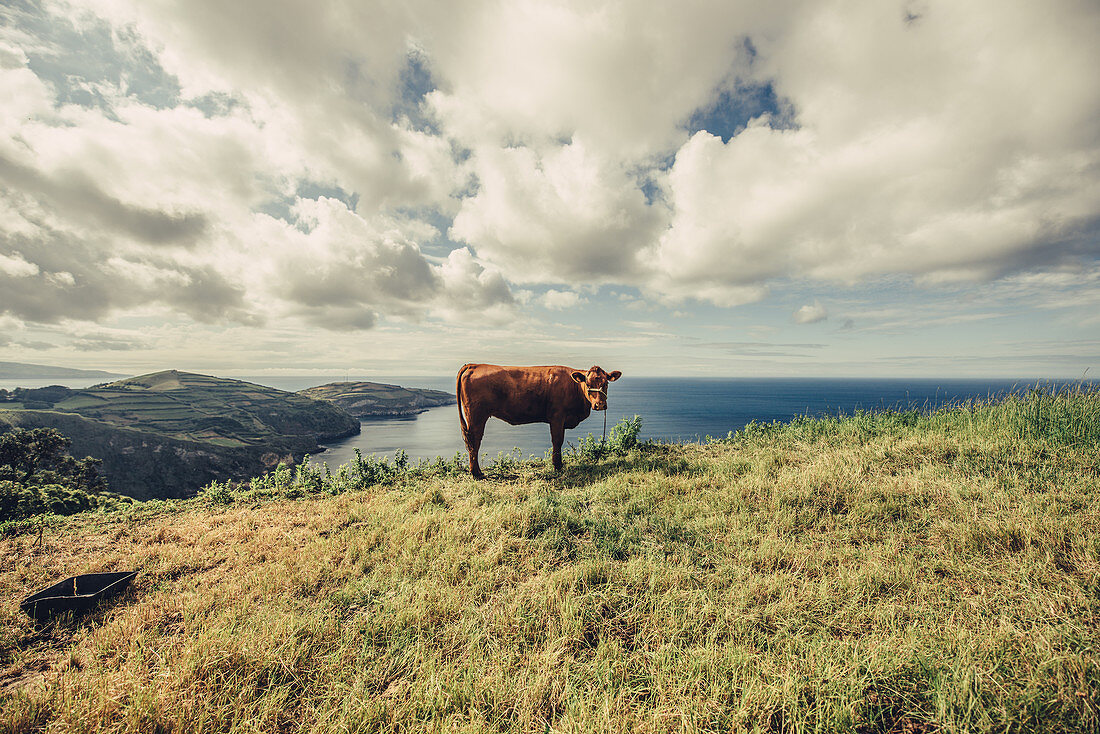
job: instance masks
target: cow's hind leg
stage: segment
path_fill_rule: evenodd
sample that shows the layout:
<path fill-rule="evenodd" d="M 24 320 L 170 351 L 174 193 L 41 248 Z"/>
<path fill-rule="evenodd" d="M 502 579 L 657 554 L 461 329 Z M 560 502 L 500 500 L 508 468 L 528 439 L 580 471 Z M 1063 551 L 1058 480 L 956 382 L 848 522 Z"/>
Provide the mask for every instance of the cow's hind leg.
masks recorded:
<path fill-rule="evenodd" d="M 481 443 L 483 438 L 485 425 L 489 416 L 474 413 L 467 415 L 467 425 L 462 433 L 469 455 L 471 475 L 476 479 L 483 479 L 484 475 L 480 469 L 478 456 Z"/>
<path fill-rule="evenodd" d="M 565 431 L 563 423 L 559 422 L 551 422 L 550 427 L 552 446 L 552 460 L 555 471 L 561 471 L 563 467 L 561 450 L 564 442 L 564 435 Z"/>

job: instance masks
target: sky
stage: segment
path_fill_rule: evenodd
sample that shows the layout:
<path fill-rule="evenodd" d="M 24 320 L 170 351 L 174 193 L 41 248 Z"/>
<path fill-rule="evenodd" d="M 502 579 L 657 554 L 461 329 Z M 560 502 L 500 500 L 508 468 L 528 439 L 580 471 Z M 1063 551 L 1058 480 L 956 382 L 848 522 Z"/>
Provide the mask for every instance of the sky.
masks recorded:
<path fill-rule="evenodd" d="M 3 0 L 0 11 L 0 359 L 137 374 L 170 368 L 222 375 L 333 374 L 446 375 L 466 362 L 591 365 L 647 376 L 1097 377 L 1100 360 L 1100 3 L 1085 1 L 814 0 L 806 2 L 469 0 L 380 2 L 353 0 Z"/>

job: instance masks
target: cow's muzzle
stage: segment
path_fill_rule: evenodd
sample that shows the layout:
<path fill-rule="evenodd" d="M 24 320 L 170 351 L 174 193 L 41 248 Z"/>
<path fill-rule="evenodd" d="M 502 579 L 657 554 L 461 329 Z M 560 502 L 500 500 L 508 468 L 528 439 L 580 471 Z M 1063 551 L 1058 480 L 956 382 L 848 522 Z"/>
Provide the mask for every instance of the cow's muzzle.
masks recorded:
<path fill-rule="evenodd" d="M 591 387 L 585 389 L 594 410 L 599 411 L 607 410 L 607 397 L 606 388 L 590 388 Z M 593 394 L 597 396 L 594 400 L 592 398 Z"/>

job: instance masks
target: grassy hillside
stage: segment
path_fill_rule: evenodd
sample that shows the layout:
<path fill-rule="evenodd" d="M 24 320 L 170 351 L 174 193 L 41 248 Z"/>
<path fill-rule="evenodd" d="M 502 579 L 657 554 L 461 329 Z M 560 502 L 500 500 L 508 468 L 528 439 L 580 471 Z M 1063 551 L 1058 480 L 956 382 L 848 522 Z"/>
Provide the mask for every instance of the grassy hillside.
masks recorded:
<path fill-rule="evenodd" d="M 412 415 L 422 412 L 430 407 L 454 404 L 456 400 L 455 396 L 443 391 L 419 388 L 405 388 L 400 386 L 373 382 L 335 382 L 303 390 L 298 393 L 316 400 L 324 400 L 334 403 L 357 418 Z"/>
<path fill-rule="evenodd" d="M 1014 398 L 997 405 L 760 425 L 706 445 L 632 445 L 622 429 L 611 452 L 587 442 L 557 476 L 542 462 L 497 461 L 487 482 L 473 482 L 452 461 L 409 467 L 365 460 L 333 475 L 307 470 L 279 473 L 239 486 L 215 485 L 195 501 L 139 504 L 124 514 L 78 516 L 0 540 L 0 595 L 13 601 L 59 577 L 83 571 L 141 569 L 133 594 L 88 618 L 36 631 L 9 600 L 0 612 L 0 731 L 745 731 L 902 732 L 1097 731 L 1100 727 L 1100 392 Z"/>
<path fill-rule="evenodd" d="M 72 439 L 72 454 L 100 458 L 111 490 L 139 498 L 190 496 L 211 479 L 244 476 L 274 467 L 281 460 L 292 461 L 319 450 L 318 442 L 358 433 L 360 423 L 337 406 L 300 395 L 241 381 L 206 376 L 171 370 L 123 380 L 81 390 L 58 389 L 47 403 L 34 402 L 35 410 L 22 410 L 31 403 L 0 403 L 0 431 L 7 427 L 53 427 Z M 28 391 L 41 400 L 49 389 Z"/>
<path fill-rule="evenodd" d="M 74 412 L 91 419 L 134 430 L 150 431 L 175 438 L 233 446 L 265 444 L 278 437 L 307 436 L 314 440 L 346 436 L 356 428 L 343 411 L 301 395 L 251 383 L 171 370 L 122 380 L 85 390 L 75 391 L 72 396 L 53 405 L 55 411 Z"/>

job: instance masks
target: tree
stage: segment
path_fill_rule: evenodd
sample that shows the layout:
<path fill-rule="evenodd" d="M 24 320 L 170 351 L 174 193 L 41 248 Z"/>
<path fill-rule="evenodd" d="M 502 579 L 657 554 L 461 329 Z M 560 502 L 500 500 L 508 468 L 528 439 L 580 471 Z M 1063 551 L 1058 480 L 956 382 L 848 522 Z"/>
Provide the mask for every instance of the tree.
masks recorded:
<path fill-rule="evenodd" d="M 79 460 L 63 452 L 71 446 L 71 440 L 52 428 L 16 429 L 0 435 L 0 520 L 17 519 L 44 512 L 67 513 L 94 508 L 99 504 L 99 494 L 107 489 L 105 480 L 99 473 L 100 460 L 90 457 Z"/>

